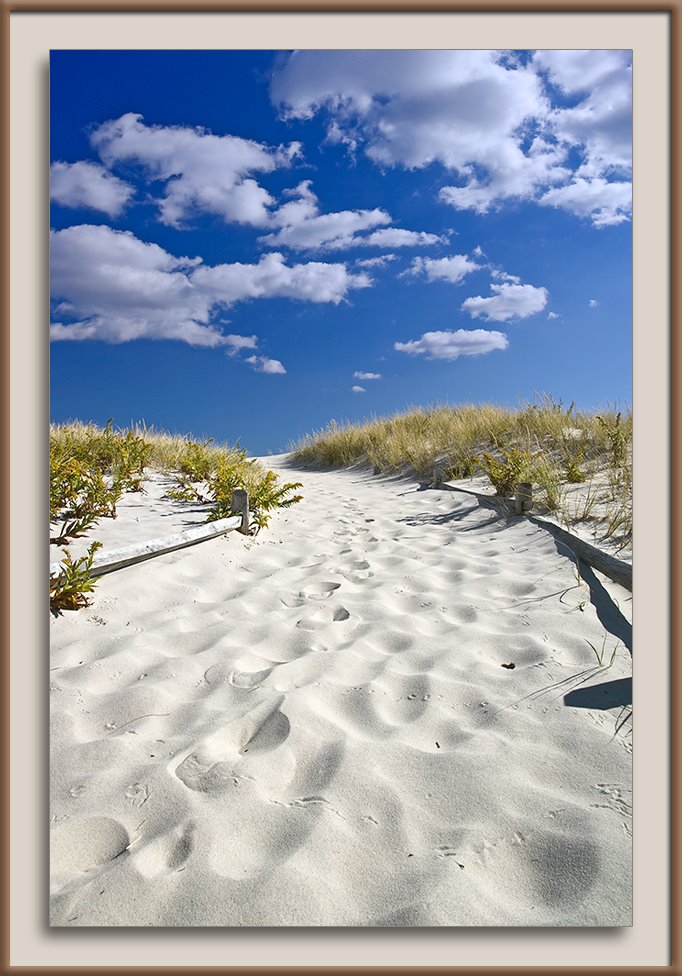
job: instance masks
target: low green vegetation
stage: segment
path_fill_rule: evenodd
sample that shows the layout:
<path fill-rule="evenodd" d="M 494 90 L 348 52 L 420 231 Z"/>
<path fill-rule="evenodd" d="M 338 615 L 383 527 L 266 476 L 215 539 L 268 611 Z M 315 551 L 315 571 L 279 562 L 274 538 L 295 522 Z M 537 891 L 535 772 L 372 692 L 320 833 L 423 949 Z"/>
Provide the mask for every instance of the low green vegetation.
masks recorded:
<path fill-rule="evenodd" d="M 94 590 L 95 580 L 91 574 L 95 554 L 103 545 L 95 540 L 89 547 L 86 554 L 79 558 L 75 559 L 66 550 L 59 572 L 50 576 L 50 609 L 55 615 L 66 609 L 75 610 L 89 604 L 88 595 Z"/>
<path fill-rule="evenodd" d="M 208 502 L 207 522 L 230 515 L 232 490 L 244 487 L 248 492 L 255 532 L 267 525 L 274 510 L 300 502 L 302 496 L 294 494 L 300 483 L 279 484 L 275 474 L 247 457 L 241 449 L 171 434 L 141 425 L 118 431 L 110 420 L 104 428 L 78 422 L 50 427 L 50 543 L 63 547 L 86 534 L 103 518 L 117 518 L 117 505 L 126 491 L 144 492 L 145 471 L 154 470 L 176 474 L 176 486 L 167 493 L 174 500 Z M 96 583 L 91 574 L 94 556 L 102 544 L 93 542 L 85 555 L 74 560 L 66 547 L 59 572 L 50 576 L 50 607 L 54 613 L 86 606 Z"/>
<path fill-rule="evenodd" d="M 362 424 L 331 422 L 326 428 L 310 434 L 293 447 L 294 459 L 303 466 L 334 467 L 366 465 L 383 474 L 409 474 L 429 480 L 438 465 L 445 481 L 485 475 L 500 497 L 513 496 L 519 481 L 533 484 L 537 510 L 553 513 L 565 523 L 594 522 L 595 533 L 616 542 L 621 549 L 630 544 L 632 529 L 632 415 L 621 411 L 585 412 L 545 395 L 533 403 L 522 404 L 514 410 L 491 404 L 415 408 L 388 418 L 374 418 Z"/>
<path fill-rule="evenodd" d="M 291 494 L 302 485 L 298 482 L 279 485 L 276 473 L 267 470 L 255 460 L 248 460 L 245 452 L 234 448 L 227 448 L 221 453 L 216 453 L 208 441 L 203 443 L 188 441 L 185 452 L 179 458 L 179 474 L 176 486 L 167 493 L 174 500 L 212 502 L 208 520 L 213 521 L 230 516 L 232 492 L 240 487 L 248 491 L 250 507 L 256 531 L 266 526 L 274 509 L 288 507 L 300 501 L 303 496 Z"/>

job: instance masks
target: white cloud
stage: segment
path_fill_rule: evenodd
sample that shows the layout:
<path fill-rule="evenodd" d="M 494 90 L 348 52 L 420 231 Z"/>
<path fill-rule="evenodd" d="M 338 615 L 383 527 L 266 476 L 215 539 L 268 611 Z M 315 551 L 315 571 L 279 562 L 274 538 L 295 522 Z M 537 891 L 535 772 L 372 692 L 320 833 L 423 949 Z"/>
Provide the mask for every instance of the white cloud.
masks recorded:
<path fill-rule="evenodd" d="M 441 200 L 457 209 L 471 209 L 481 215 L 511 199 L 533 200 L 542 189 L 557 183 L 563 182 L 571 176 L 571 170 L 563 165 L 566 157 L 566 149 L 536 137 L 526 153 L 511 137 L 496 148 L 492 148 L 485 157 L 473 160 L 471 165 L 462 171 L 467 181 L 463 186 L 447 185 L 441 188 L 439 196 Z M 472 174 L 474 167 L 482 168 L 486 174 L 483 180 Z"/>
<path fill-rule="evenodd" d="M 513 275 L 501 269 L 491 269 L 491 275 L 494 279 L 513 284 L 521 284 L 521 279 L 519 276 Z"/>
<path fill-rule="evenodd" d="M 99 164 L 87 161 L 80 161 L 75 163 L 59 162 L 52 163 L 50 169 L 50 199 L 65 207 L 93 209 L 108 214 L 112 219 L 119 216 L 134 193 L 133 187 L 111 174 Z"/>
<path fill-rule="evenodd" d="M 559 318 L 560 316 L 556 313 L 552 311 L 550 311 L 547 316 L 548 321 L 549 320 L 554 320 Z"/>
<path fill-rule="evenodd" d="M 351 392 L 356 393 L 365 393 L 366 389 L 361 386 L 357 385 L 355 385 L 351 388 Z"/>
<path fill-rule="evenodd" d="M 417 340 L 412 340 L 405 343 L 395 342 L 394 349 L 414 356 L 423 355 L 430 359 L 454 360 L 462 356 L 473 356 L 485 354 L 495 350 L 505 350 L 508 346 L 508 339 L 504 333 L 479 329 L 471 330 L 460 329 L 455 331 L 440 331 L 426 332 Z"/>
<path fill-rule="evenodd" d="M 317 198 L 311 188 L 311 183 L 308 179 L 286 193 L 293 198 L 271 214 L 270 223 L 278 229 L 260 238 L 260 243 L 273 247 L 287 247 L 300 250 L 335 250 L 371 246 L 382 247 L 427 246 L 441 242 L 441 238 L 436 235 L 384 226 L 391 223 L 391 216 L 381 209 L 363 210 L 349 210 L 320 214 Z M 368 234 L 363 233 L 378 227 L 384 228 Z"/>
<path fill-rule="evenodd" d="M 594 299 L 590 299 L 588 303 L 589 308 L 594 308 L 599 307 L 600 303 L 596 300 Z"/>
<path fill-rule="evenodd" d="M 532 70 L 509 71 L 501 65 L 495 52 L 477 51 L 297 51 L 281 64 L 272 79 L 271 96 L 287 117 L 307 119 L 324 107 L 339 131 L 355 130 L 371 158 L 388 166 L 397 163 L 413 168 L 437 161 L 455 169 L 470 162 L 471 148 L 466 145 L 473 137 L 481 135 L 491 144 L 494 136 L 481 122 L 487 120 L 495 129 L 496 136 L 510 133 L 529 116 L 545 110 L 541 83 Z"/>
<path fill-rule="evenodd" d="M 269 297 L 285 297 L 317 303 L 328 303 L 337 304 L 344 300 L 350 290 L 371 286 L 371 279 L 363 273 L 352 275 L 343 263 L 330 263 L 312 262 L 288 266 L 282 254 L 277 251 L 262 256 L 257 264 L 252 265 L 239 263 L 198 268 L 192 275 L 192 283 L 214 302 L 226 306 L 249 299 Z"/>
<path fill-rule="evenodd" d="M 175 258 L 157 245 L 139 240 L 131 232 L 113 230 L 105 226 L 79 225 L 51 233 L 51 289 L 53 299 L 67 301 L 73 307 L 72 316 L 79 320 L 71 324 L 55 323 L 51 329 L 52 339 L 96 339 L 116 343 L 141 338 L 182 340 L 193 345 L 218 346 L 226 344 L 224 338 L 210 322 L 211 299 L 192 284 L 191 272 L 199 259 Z"/>
<path fill-rule="evenodd" d="M 570 107 L 556 109 L 552 114 L 552 128 L 557 137 L 568 145 L 581 147 L 584 157 L 577 175 L 591 177 L 617 173 L 628 176 L 631 172 L 632 154 L 632 79 L 631 52 L 622 50 L 555 50 L 535 52 L 533 63 L 537 70 L 546 72 L 551 81 L 569 95 L 582 94 L 583 98 Z"/>
<path fill-rule="evenodd" d="M 362 380 L 377 380 L 382 378 L 382 375 L 378 373 L 358 371 L 355 371 L 353 374 L 354 378 Z"/>
<path fill-rule="evenodd" d="M 350 153 L 353 157 L 358 146 L 358 141 L 350 134 L 342 129 L 336 121 L 332 121 L 328 127 L 325 142 L 334 145 L 334 144 L 345 145 Z"/>
<path fill-rule="evenodd" d="M 247 299 L 282 297 L 314 302 L 340 303 L 351 289 L 369 286 L 366 274 L 352 275 L 343 264 L 312 263 L 287 266 L 281 254 L 267 254 L 255 265 L 239 264 L 204 267 L 199 258 L 175 257 L 156 244 L 141 241 L 128 231 L 117 231 L 105 226 L 81 225 L 51 232 L 51 288 L 55 316 L 75 321 L 54 321 L 50 331 L 53 340 L 97 339 L 115 344 L 140 338 L 180 340 L 196 346 L 223 346 L 230 352 L 255 348 L 256 337 L 224 335 L 214 319 L 221 309 Z"/>
<path fill-rule="evenodd" d="M 531 66 L 506 66 L 497 51 L 299 51 L 289 57 L 274 75 L 270 94 L 285 116 L 305 119 L 324 109 L 336 134 L 346 132 L 358 145 L 361 141 L 367 155 L 381 166 L 399 165 L 413 170 L 437 161 L 461 177 L 465 185 L 445 188 L 442 198 L 458 207 L 471 207 L 483 212 L 496 200 L 515 195 L 530 196 L 538 183 L 551 183 L 565 175 L 554 172 L 565 154 L 556 147 L 536 141 L 529 152 L 522 148 L 528 125 L 545 120 L 550 109 L 541 78 Z M 474 170 L 487 173 L 484 181 L 480 183 Z"/>
<path fill-rule="evenodd" d="M 541 205 L 561 208 L 577 216 L 591 219 L 594 226 L 598 228 L 618 224 L 630 219 L 632 208 L 632 183 L 623 181 L 608 182 L 605 178 L 584 179 L 580 178 L 565 186 L 552 189 L 538 200 Z"/>
<path fill-rule="evenodd" d="M 430 246 L 448 242 L 446 238 L 430 233 L 413 231 L 400 228 L 390 227 L 375 231 L 364 238 L 355 240 L 355 244 L 363 246 L 394 247 Z"/>
<path fill-rule="evenodd" d="M 198 211 L 217 215 L 227 222 L 235 222 L 255 226 L 266 226 L 269 219 L 269 207 L 275 202 L 269 193 L 251 176 L 255 173 L 269 173 L 279 167 L 287 167 L 300 151 L 300 144 L 294 143 L 286 147 L 273 148 L 231 135 L 217 136 L 203 129 L 175 126 L 145 125 L 140 114 L 130 113 L 96 127 L 91 134 L 91 143 L 107 167 L 111 168 L 120 163 L 133 163 L 141 166 L 150 180 L 159 180 L 165 182 L 165 194 L 159 202 L 161 222 L 178 228 Z"/>
<path fill-rule="evenodd" d="M 575 179 L 604 179 L 607 186 L 628 176 L 631 164 L 631 59 L 628 51 L 537 51 L 530 59 L 498 51 L 297 51 L 281 61 L 273 76 L 270 95 L 285 117 L 306 120 L 319 113 L 327 120 L 328 142 L 348 145 L 353 153 L 361 148 L 377 165 L 414 169 L 438 162 L 455 177 L 440 189 L 440 199 L 458 209 L 472 209 L 482 214 L 511 200 L 535 200 L 554 188 L 570 185 Z M 609 222 L 607 189 L 593 209 L 607 215 L 595 224 L 604 227 Z M 605 185 L 594 183 L 595 193 Z"/>
<path fill-rule="evenodd" d="M 369 268 L 375 267 L 380 268 L 397 259 L 397 255 L 390 253 L 370 258 L 362 259 L 358 259 L 354 262 L 358 267 Z"/>
<path fill-rule="evenodd" d="M 418 257 L 414 258 L 411 266 L 404 274 L 414 276 L 423 276 L 428 282 L 441 281 L 457 284 L 463 280 L 466 275 L 480 268 L 478 264 L 472 261 L 465 255 L 460 254 L 438 259 L 434 259 Z"/>
<path fill-rule="evenodd" d="M 505 283 L 500 285 L 491 284 L 492 296 L 488 297 L 477 296 L 466 299 L 461 306 L 462 310 L 467 312 L 474 318 L 483 317 L 489 321 L 505 321 L 515 318 L 526 318 L 541 311 L 546 305 L 548 297 L 547 289 L 526 284 L 515 284 Z"/>
<path fill-rule="evenodd" d="M 236 355 L 239 351 L 247 349 L 256 349 L 258 341 L 257 336 L 245 336 L 230 334 L 224 337 L 225 343 L 229 348 L 229 355 Z"/>
<path fill-rule="evenodd" d="M 253 355 L 247 358 L 246 362 L 250 364 L 258 372 L 275 375 L 280 374 L 285 374 L 286 370 L 280 361 L 266 357 Z"/>
<path fill-rule="evenodd" d="M 594 51 L 565 51 L 536 52 L 533 61 L 537 70 L 546 73 L 549 79 L 567 94 L 585 96 L 571 106 L 554 110 L 551 119 L 552 130 L 560 143 L 581 151 L 581 161 L 568 185 L 551 189 L 540 199 L 540 203 L 560 207 L 577 216 L 590 217 L 597 228 L 619 224 L 629 219 L 632 211 L 632 190 L 630 181 L 632 169 L 632 72 L 630 52 L 616 50 Z"/>
<path fill-rule="evenodd" d="M 567 93 L 585 92 L 593 89 L 595 85 L 604 83 L 609 77 L 629 69 L 629 59 L 628 52 L 620 50 L 601 50 L 585 49 L 581 50 L 555 49 L 536 51 L 533 57 L 533 64 L 538 70 L 547 72 L 553 83 Z"/>

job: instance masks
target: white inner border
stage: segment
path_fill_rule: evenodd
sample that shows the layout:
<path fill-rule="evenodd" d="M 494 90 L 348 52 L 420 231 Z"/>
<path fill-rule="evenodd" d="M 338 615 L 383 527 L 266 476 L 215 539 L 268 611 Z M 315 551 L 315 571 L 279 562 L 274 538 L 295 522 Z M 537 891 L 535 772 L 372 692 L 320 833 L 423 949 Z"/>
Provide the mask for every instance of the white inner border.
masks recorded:
<path fill-rule="evenodd" d="M 454 14 L 326 14 L 15 13 L 11 14 L 11 514 L 11 869 L 10 965 L 15 966 L 359 966 L 669 966 L 669 502 L 669 244 L 667 235 L 669 168 L 669 18 L 661 13 Z M 106 49 L 477 48 L 589 48 L 626 48 L 634 51 L 635 187 L 634 299 L 635 535 L 635 699 L 636 705 L 634 818 L 635 840 L 634 925 L 628 929 L 383 929 L 256 929 L 61 929 L 47 929 L 47 691 L 47 545 L 41 514 L 45 508 L 48 337 L 47 282 L 48 62 L 50 49 Z"/>

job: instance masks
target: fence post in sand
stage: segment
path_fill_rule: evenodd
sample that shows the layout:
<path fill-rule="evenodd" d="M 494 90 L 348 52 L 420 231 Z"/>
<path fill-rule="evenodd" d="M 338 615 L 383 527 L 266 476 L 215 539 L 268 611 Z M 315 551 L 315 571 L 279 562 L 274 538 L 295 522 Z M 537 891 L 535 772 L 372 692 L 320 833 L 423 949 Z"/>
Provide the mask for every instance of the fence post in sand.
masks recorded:
<path fill-rule="evenodd" d="M 230 506 L 233 513 L 242 516 L 242 522 L 238 531 L 244 534 L 249 534 L 250 525 L 249 524 L 249 505 L 248 492 L 244 489 L 234 489 L 232 493 Z"/>
<path fill-rule="evenodd" d="M 438 488 L 442 486 L 443 481 L 444 469 L 442 465 L 436 465 L 434 468 L 431 484 L 431 488 Z"/>
<path fill-rule="evenodd" d="M 515 495 L 515 511 L 518 516 L 532 507 L 532 484 L 527 482 L 520 482 L 517 487 Z"/>

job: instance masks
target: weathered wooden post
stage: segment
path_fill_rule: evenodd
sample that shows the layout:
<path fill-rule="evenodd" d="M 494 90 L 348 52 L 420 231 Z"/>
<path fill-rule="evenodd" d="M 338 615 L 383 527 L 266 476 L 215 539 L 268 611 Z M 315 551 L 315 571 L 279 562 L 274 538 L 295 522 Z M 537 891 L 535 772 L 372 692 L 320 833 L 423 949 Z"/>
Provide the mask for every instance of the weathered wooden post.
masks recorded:
<path fill-rule="evenodd" d="M 528 482 L 520 482 L 517 487 L 515 495 L 515 511 L 518 516 L 532 507 L 532 484 Z"/>
<path fill-rule="evenodd" d="M 248 492 L 244 489 L 234 489 L 232 493 L 230 506 L 233 513 L 242 516 L 242 522 L 238 531 L 248 535 L 250 531 L 250 521 Z"/>
<path fill-rule="evenodd" d="M 430 487 L 433 488 L 437 488 L 441 487 L 443 483 L 444 469 L 443 465 L 438 464 L 434 468 L 432 479 Z"/>

